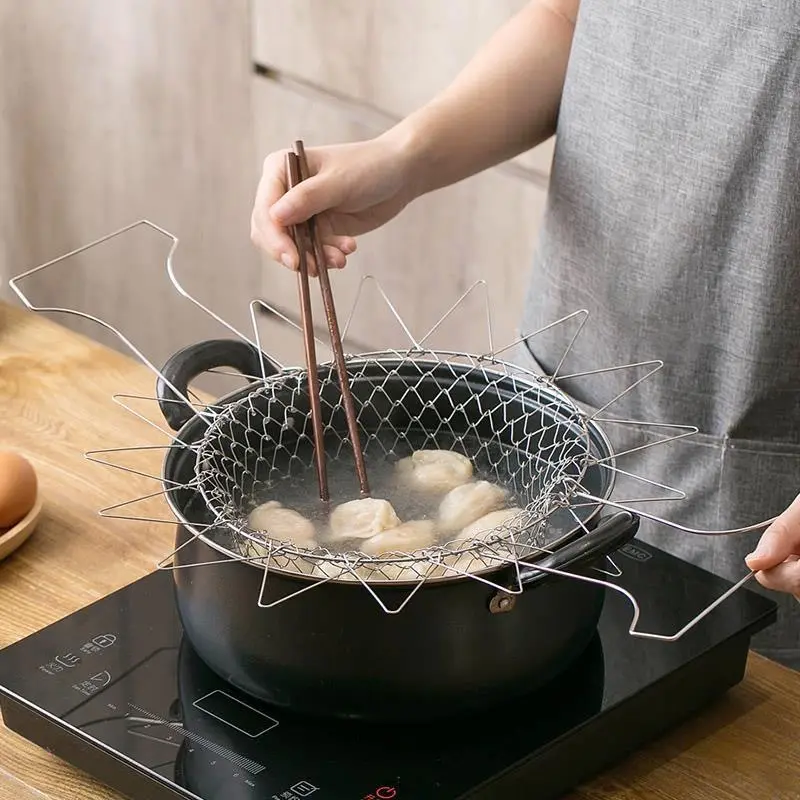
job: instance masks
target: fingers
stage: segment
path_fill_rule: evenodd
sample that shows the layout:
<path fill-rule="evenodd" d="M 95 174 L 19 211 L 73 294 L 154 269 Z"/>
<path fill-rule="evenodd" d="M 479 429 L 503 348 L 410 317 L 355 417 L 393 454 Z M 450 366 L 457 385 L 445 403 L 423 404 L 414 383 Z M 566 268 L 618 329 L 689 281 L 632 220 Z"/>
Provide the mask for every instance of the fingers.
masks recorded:
<path fill-rule="evenodd" d="M 343 269 L 346 265 L 346 255 L 339 249 L 333 246 L 325 245 L 323 249 L 326 260 L 326 265 L 328 268 Z"/>
<path fill-rule="evenodd" d="M 251 238 L 254 244 L 275 260 L 294 270 L 299 269 L 299 254 L 290 231 L 290 226 L 299 224 L 318 214 L 319 229 L 327 267 L 340 269 L 346 266 L 347 259 L 356 249 L 355 239 L 351 236 L 334 234 L 331 228 L 329 215 L 322 213 L 337 201 L 337 191 L 332 182 L 317 175 L 313 176 L 287 192 L 285 169 L 285 150 L 268 155 L 265 160 L 251 218 Z M 317 267 L 312 252 L 306 252 L 306 258 L 310 275 L 317 276 Z"/>
<path fill-rule="evenodd" d="M 336 183 L 323 174 L 318 174 L 307 179 L 273 201 L 269 209 L 270 216 L 274 223 L 284 226 L 295 225 L 306 221 L 312 216 L 327 210 L 338 203 L 338 189 Z"/>
<path fill-rule="evenodd" d="M 270 216 L 269 210 L 286 192 L 284 161 L 285 151 L 269 155 L 265 160 L 261 179 L 258 186 L 251 219 L 251 239 L 254 244 L 275 260 L 280 262 L 291 269 L 297 269 L 299 256 L 293 241 L 285 226 L 277 225 Z"/>
<path fill-rule="evenodd" d="M 332 268 L 343 269 L 346 265 L 347 256 L 355 252 L 357 246 L 354 237 L 334 234 L 329 214 L 325 214 L 318 218 L 316 225 L 328 267 Z"/>
<path fill-rule="evenodd" d="M 770 569 L 756 573 L 756 578 L 761 585 L 773 591 L 784 592 L 800 598 L 800 560 L 790 559 Z"/>
<path fill-rule="evenodd" d="M 800 598 L 800 530 L 800 494 L 789 507 L 764 532 L 755 551 L 745 558 L 748 567 L 756 573 L 756 578 L 761 585 L 771 590 L 788 593 Z"/>
<path fill-rule="evenodd" d="M 350 253 L 355 251 L 355 244 L 351 247 L 349 246 L 343 251 L 341 244 L 339 246 L 331 245 L 323 245 L 323 252 L 325 259 L 327 269 L 344 269 L 347 264 L 347 257 Z M 306 259 L 308 272 L 311 277 L 317 277 L 318 272 L 315 258 L 311 252 L 306 252 Z M 348 237 L 334 237 L 334 240 L 338 241 L 342 238 Z"/>
<path fill-rule="evenodd" d="M 342 269 L 346 266 L 347 256 L 356 251 L 356 241 L 350 236 L 337 235 L 332 232 L 329 215 L 323 215 L 317 219 L 317 228 L 323 248 L 323 252 L 327 268 L 332 269 Z M 316 276 L 317 271 L 313 256 L 309 255 L 309 274 Z"/>
<path fill-rule="evenodd" d="M 334 234 L 325 237 L 326 243 L 332 245 L 342 252 L 345 256 L 353 254 L 357 248 L 357 241 L 351 236 L 340 236 Z"/>
<path fill-rule="evenodd" d="M 754 571 L 768 570 L 781 564 L 792 554 L 800 554 L 800 494 L 794 501 L 764 532 L 754 552 L 746 557 L 747 566 Z"/>

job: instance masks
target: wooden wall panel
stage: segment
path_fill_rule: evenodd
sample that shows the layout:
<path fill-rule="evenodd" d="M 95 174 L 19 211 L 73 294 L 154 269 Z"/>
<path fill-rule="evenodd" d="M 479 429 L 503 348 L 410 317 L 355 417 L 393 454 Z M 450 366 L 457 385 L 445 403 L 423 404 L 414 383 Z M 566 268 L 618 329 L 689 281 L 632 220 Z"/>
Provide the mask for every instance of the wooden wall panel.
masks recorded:
<path fill-rule="evenodd" d="M 0 15 L 0 269 L 3 297 L 9 297 L 8 277 L 141 218 L 149 218 L 181 238 L 176 260 L 188 286 L 227 318 L 245 324 L 248 298 L 258 290 L 260 264 L 249 238 L 250 207 L 258 176 L 254 166 L 250 96 L 250 8 L 247 0 L 57 0 L 2 0 Z M 94 259 L 74 263 L 36 284 L 36 300 L 49 304 L 73 302 L 124 327 L 156 362 L 184 343 L 223 331 L 173 292 L 162 271 L 163 247 L 137 235 L 104 250 Z M 99 330 L 78 323 L 73 326 L 107 342 Z"/>

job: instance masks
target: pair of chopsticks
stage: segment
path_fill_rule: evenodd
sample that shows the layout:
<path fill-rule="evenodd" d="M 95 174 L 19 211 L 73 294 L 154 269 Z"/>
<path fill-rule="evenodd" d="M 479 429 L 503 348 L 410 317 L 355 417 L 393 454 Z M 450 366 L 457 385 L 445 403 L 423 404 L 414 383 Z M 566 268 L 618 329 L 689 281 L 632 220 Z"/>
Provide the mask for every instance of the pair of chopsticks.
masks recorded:
<path fill-rule="evenodd" d="M 362 495 L 369 495 L 369 489 L 353 401 L 350 388 L 334 302 L 326 262 L 315 219 L 311 217 L 307 222 L 291 227 L 291 233 L 299 254 L 298 282 L 301 308 L 301 319 L 308 379 L 315 452 L 315 462 L 321 499 L 326 502 L 330 499 L 325 456 L 323 419 L 321 415 L 320 388 L 314 336 L 308 269 L 307 254 L 309 249 L 313 252 L 338 376 L 342 393 L 350 440 L 353 446 L 357 473 Z M 302 140 L 298 140 L 286 156 L 286 178 L 290 189 L 309 177 L 308 164 Z"/>

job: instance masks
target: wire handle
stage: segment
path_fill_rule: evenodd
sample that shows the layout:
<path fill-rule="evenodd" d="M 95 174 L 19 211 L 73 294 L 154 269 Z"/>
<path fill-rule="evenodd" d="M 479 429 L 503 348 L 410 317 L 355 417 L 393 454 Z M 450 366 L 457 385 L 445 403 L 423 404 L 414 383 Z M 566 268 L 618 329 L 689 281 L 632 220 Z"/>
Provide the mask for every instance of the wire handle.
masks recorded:
<path fill-rule="evenodd" d="M 678 640 L 754 577 L 754 573 L 749 573 L 728 589 L 724 593 L 688 622 L 678 631 L 672 634 L 662 634 L 639 631 L 637 628 L 641 612 L 638 602 L 633 594 L 623 587 L 611 582 L 561 570 L 542 567 L 536 564 L 519 561 L 522 565 L 551 574 L 566 578 L 573 579 L 601 586 L 621 594 L 629 601 L 633 609 L 633 616 L 628 632 L 632 636 L 640 638 L 670 642 L 674 642 Z"/>
<path fill-rule="evenodd" d="M 733 585 L 719 597 L 674 634 L 658 634 L 644 632 L 637 630 L 640 614 L 640 607 L 635 597 L 627 590 L 617 584 L 563 571 L 548 569 L 535 564 L 524 564 L 535 569 L 569 578 L 600 585 L 619 593 L 626 597 L 633 607 L 633 617 L 628 633 L 635 637 L 671 642 L 678 640 L 727 599 L 741 589 L 755 576 L 755 572 L 751 571 Z M 691 535 L 710 536 L 732 536 L 755 531 L 768 527 L 777 517 L 743 527 L 724 530 L 711 530 L 692 528 L 640 510 L 631 509 L 627 505 L 581 491 L 576 491 L 574 497 L 594 503 L 600 506 L 608 506 L 637 515 L 640 517 Z"/>
<path fill-rule="evenodd" d="M 181 285 L 175 273 L 173 259 L 179 240 L 171 233 L 147 220 L 140 220 L 12 278 L 9 283 L 12 289 L 30 311 L 70 314 L 97 324 L 114 334 L 142 363 L 164 382 L 187 407 L 194 409 L 196 416 L 208 422 L 214 420 L 216 408 L 198 403 L 188 397 L 188 391 L 182 392 L 116 327 L 91 314 L 71 308 L 37 306 L 28 296 L 22 287 L 27 278 L 141 226 L 146 227 L 169 239 L 170 246 L 166 261 L 166 269 L 169 279 L 178 293 L 243 340 L 256 348 L 262 359 L 262 373 L 264 373 L 263 354 L 261 347 L 190 295 Z M 629 632 L 633 636 L 672 642 L 680 638 L 755 576 L 751 571 L 674 634 L 647 633 L 638 630 L 640 607 L 634 596 L 626 589 L 609 581 L 570 572 L 563 569 L 551 568 L 514 556 L 503 556 L 497 553 L 493 563 L 512 565 L 519 582 L 520 566 L 605 587 L 626 597 L 633 607 L 633 617 Z M 646 362 L 624 365 L 568 375 L 558 375 L 567 353 L 577 337 L 576 333 L 553 375 L 539 378 L 532 371 L 513 365 L 523 380 L 528 379 L 540 386 L 556 387 L 557 381 L 605 371 L 647 368 L 649 371 L 587 419 L 622 424 L 641 424 L 626 420 L 599 420 L 599 414 L 660 368 L 662 362 Z M 639 510 L 632 510 L 627 505 L 587 493 L 576 483 L 571 498 L 600 506 L 607 505 L 689 534 L 713 536 L 740 534 L 760 529 L 772 523 L 775 518 L 754 525 L 723 531 L 694 529 Z M 324 258 L 313 218 L 308 224 L 311 244 L 322 278 L 320 283 L 329 316 L 336 364 L 345 398 L 349 397 L 349 387 L 341 345 Z M 162 480 L 161 491 L 112 506 L 100 512 L 105 516 L 171 524 L 175 521 L 120 515 L 121 510 L 141 501 L 159 495 L 167 496 L 178 489 L 197 489 L 194 481 L 183 485 L 165 485 Z M 269 565 L 280 571 L 282 555 L 279 548 L 269 547 L 266 557 L 234 557 L 229 560 L 253 562 L 265 567 L 264 580 L 258 600 L 260 606 L 271 607 L 288 599 L 283 597 L 266 602 L 265 590 Z M 521 583 L 510 588 L 494 583 L 486 575 L 474 575 L 456 565 L 443 562 L 431 565 L 443 574 L 458 575 L 480 581 L 490 587 L 513 594 L 524 592 Z M 412 583 L 409 595 L 398 608 L 387 608 L 367 580 L 354 568 L 347 568 L 346 572 L 353 581 L 360 583 L 389 614 L 398 613 L 426 581 L 426 576 Z M 158 476 L 145 473 L 108 462 L 104 456 L 117 452 L 140 450 L 142 448 L 124 448 L 97 452 L 86 455 L 110 466 L 157 480 Z M 578 334 L 583 328 L 588 312 L 578 311 L 520 339 L 525 342 L 545 330 L 572 320 L 580 320 Z M 495 365 L 504 365 L 496 357 L 509 347 L 491 351 L 483 356 L 467 356 L 471 362 L 480 363 L 487 361 Z M 301 178 L 308 175 L 302 143 L 298 141 L 295 154 Z M 666 426 L 680 431 L 675 436 L 655 443 L 660 444 L 692 433 L 684 426 Z M 351 440 L 356 453 L 357 464 L 361 451 L 356 429 L 351 429 Z M 203 537 L 211 526 L 190 528 L 193 537 Z M 186 443 L 169 434 L 174 442 L 167 447 L 187 447 Z M 318 586 L 331 579 L 323 574 L 322 578 L 302 591 Z M 421 345 L 409 335 L 413 352 L 421 352 Z M 614 472 L 618 471 L 611 460 L 600 465 Z M 396 316 L 396 312 L 381 290 L 381 295 Z M 198 567 L 202 564 L 181 564 L 180 568 Z M 164 569 L 168 568 L 162 560 L 157 567 Z M 366 475 L 364 471 L 362 488 L 366 488 Z M 464 353 L 451 353 L 448 355 L 464 357 Z M 254 323 L 255 338 L 258 342 L 258 330 Z M 256 309 L 251 302 L 251 319 Z M 457 303 L 443 318 L 451 314 Z M 207 565 L 222 563 L 216 560 Z M 317 370 L 309 370 L 309 375 Z"/>
<path fill-rule="evenodd" d="M 656 523 L 664 525 L 688 534 L 704 536 L 728 536 L 746 533 L 766 528 L 776 520 L 778 516 L 754 524 L 738 528 L 723 530 L 712 530 L 692 528 L 643 511 L 630 508 L 623 503 L 619 503 L 611 500 L 602 498 L 577 490 L 573 496 L 600 505 L 604 505 L 632 513 Z"/>
<path fill-rule="evenodd" d="M 129 338 L 116 327 L 96 316 L 73 308 L 41 306 L 36 305 L 23 290 L 21 285 L 25 280 L 38 273 L 54 267 L 69 259 L 125 234 L 141 226 L 147 227 L 168 239 L 171 243 L 166 260 L 168 272 L 171 268 L 172 260 L 179 242 L 179 238 L 150 221 L 143 219 L 128 225 L 58 257 L 46 262 L 10 279 L 9 284 L 11 288 L 29 310 L 40 313 L 58 313 L 70 315 L 90 321 L 109 331 L 149 369 L 172 390 L 178 398 L 195 411 L 196 415 L 208 420 L 213 416 L 206 412 L 206 407 L 199 404 L 177 389 Z"/>

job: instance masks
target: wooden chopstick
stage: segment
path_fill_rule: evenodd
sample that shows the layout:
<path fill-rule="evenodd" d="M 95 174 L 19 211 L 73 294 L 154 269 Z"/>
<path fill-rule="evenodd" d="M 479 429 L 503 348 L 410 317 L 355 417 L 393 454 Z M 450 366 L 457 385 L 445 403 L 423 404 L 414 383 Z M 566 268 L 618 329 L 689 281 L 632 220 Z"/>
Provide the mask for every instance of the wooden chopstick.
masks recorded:
<path fill-rule="evenodd" d="M 298 284 L 301 310 L 301 322 L 304 341 L 306 363 L 307 367 L 315 455 L 315 463 L 321 500 L 325 502 L 329 500 L 329 492 L 325 457 L 324 432 L 321 411 L 319 377 L 316 355 L 306 250 L 303 232 L 298 226 L 293 226 L 291 231 L 299 256 Z M 296 186 L 301 180 L 300 166 L 296 153 L 288 152 L 286 156 L 286 171 L 289 188 Z"/>
<path fill-rule="evenodd" d="M 353 447 L 357 473 L 362 495 L 370 495 L 369 487 L 357 423 L 356 414 L 351 392 L 332 291 L 328 274 L 327 265 L 316 224 L 315 218 L 311 217 L 307 223 L 309 236 L 316 264 L 323 301 L 346 415 L 350 439 Z M 299 140 L 295 142 L 294 151 L 299 167 L 300 181 L 309 178 L 309 170 L 303 142 Z"/>

